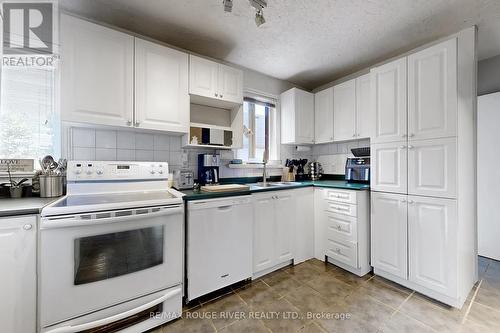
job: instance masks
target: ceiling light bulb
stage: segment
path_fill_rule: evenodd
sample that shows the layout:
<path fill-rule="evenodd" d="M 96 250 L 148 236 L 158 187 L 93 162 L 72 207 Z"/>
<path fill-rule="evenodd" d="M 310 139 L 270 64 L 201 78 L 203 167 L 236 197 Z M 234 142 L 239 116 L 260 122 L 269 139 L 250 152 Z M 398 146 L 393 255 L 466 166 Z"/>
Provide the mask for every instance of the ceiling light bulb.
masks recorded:
<path fill-rule="evenodd" d="M 263 14 L 263 9 L 256 11 L 255 22 L 258 28 L 259 27 L 266 22 L 264 17 Z"/>
<path fill-rule="evenodd" d="M 233 0 L 223 0 L 224 11 L 227 12 L 232 12 L 233 2 Z"/>

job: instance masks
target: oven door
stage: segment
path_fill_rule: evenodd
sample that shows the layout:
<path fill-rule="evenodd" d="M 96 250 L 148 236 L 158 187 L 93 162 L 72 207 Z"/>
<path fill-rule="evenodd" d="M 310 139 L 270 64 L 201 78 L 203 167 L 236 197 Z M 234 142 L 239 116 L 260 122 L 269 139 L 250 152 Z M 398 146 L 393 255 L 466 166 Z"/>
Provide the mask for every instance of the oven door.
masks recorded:
<path fill-rule="evenodd" d="M 167 206 L 50 217 L 41 219 L 40 244 L 40 316 L 42 328 L 102 309 L 180 284 L 182 279 L 182 271 L 183 205 Z"/>

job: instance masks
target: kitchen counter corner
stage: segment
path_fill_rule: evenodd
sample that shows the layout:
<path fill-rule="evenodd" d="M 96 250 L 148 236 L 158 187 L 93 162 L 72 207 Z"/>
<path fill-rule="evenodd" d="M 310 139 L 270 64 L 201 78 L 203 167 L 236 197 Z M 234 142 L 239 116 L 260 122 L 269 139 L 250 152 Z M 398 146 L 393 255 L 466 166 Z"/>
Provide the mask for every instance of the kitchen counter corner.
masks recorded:
<path fill-rule="evenodd" d="M 54 198 L 48 198 L 31 197 L 27 198 L 12 199 L 10 198 L 0 199 L 0 217 L 16 216 L 23 215 L 38 214 L 41 212 L 42 208 L 56 200 L 60 197 Z"/>

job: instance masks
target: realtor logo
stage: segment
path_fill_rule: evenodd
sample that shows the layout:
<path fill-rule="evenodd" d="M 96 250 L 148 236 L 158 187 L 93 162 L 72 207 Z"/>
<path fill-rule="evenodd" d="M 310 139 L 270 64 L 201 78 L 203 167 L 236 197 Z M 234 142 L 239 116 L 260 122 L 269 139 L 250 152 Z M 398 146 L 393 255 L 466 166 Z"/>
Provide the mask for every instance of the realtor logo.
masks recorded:
<path fill-rule="evenodd" d="M 53 50 L 53 2 L 4 2 L 2 5 L 3 27 L 3 53 L 13 55 L 27 54 L 48 55 L 52 54 Z"/>

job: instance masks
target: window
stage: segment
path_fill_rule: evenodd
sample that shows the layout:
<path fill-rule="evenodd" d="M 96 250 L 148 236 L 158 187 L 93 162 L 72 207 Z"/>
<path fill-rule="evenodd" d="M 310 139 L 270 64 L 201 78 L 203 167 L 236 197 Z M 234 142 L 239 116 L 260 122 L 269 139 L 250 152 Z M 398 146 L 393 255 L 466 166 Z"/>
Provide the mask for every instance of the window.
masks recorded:
<path fill-rule="evenodd" d="M 269 160 L 275 159 L 275 144 L 273 139 L 272 130 L 275 122 L 276 114 L 276 108 L 274 103 L 263 101 L 245 96 L 243 107 L 243 121 L 244 125 L 243 148 L 237 151 L 237 157 L 246 162 L 263 162 L 264 153 L 267 151 Z"/>
<path fill-rule="evenodd" d="M 1 73 L 0 120 L 0 158 L 32 158 L 36 161 L 41 157 L 48 154 L 60 156 L 60 131 L 59 118 L 55 110 L 55 68 L 41 67 L 3 66 Z"/>

